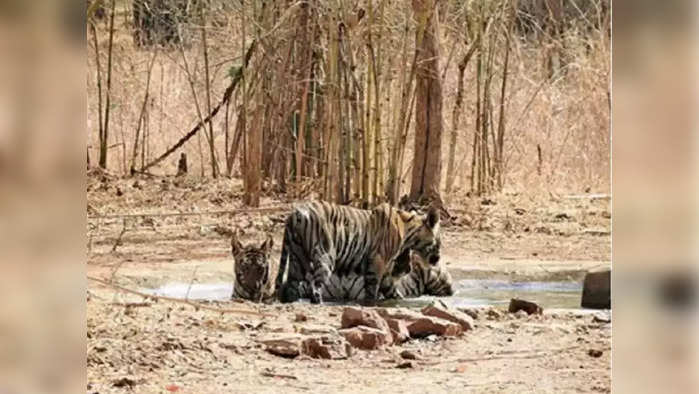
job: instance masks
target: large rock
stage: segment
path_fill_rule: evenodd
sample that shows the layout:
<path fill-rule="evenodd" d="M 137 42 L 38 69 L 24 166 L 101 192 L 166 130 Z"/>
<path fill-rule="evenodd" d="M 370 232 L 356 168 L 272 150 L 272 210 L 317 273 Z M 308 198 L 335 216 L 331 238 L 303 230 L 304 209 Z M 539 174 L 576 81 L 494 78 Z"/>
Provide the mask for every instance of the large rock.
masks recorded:
<path fill-rule="evenodd" d="M 342 329 L 338 332 L 354 347 L 364 350 L 376 350 L 390 343 L 386 338 L 385 333 L 379 329 L 363 326 L 355 326 L 357 327 Z"/>
<path fill-rule="evenodd" d="M 384 318 L 390 328 L 393 339 L 392 342 L 394 344 L 399 344 L 404 342 L 410 339 L 410 334 L 407 328 L 407 323 L 403 320 L 388 318 Z"/>
<path fill-rule="evenodd" d="M 461 325 L 440 318 L 429 316 L 425 316 L 408 324 L 408 330 L 411 337 L 418 338 L 425 337 L 430 335 L 449 336 L 457 336 L 462 334 L 463 330 Z"/>
<path fill-rule="evenodd" d="M 421 309 L 424 315 L 431 316 L 447 320 L 460 325 L 463 331 L 467 331 L 473 329 L 474 325 L 473 318 L 467 314 L 463 312 L 449 308 L 441 302 L 435 302 Z"/>
<path fill-rule="evenodd" d="M 384 343 L 391 344 L 393 337 L 389 325 L 378 313 L 372 310 L 353 307 L 345 307 L 341 319 L 341 326 L 343 329 L 356 327 L 359 326 L 364 326 L 376 329 L 380 331 L 384 337 Z"/>
<path fill-rule="evenodd" d="M 378 314 L 384 318 L 390 318 L 395 319 L 404 320 L 408 322 L 412 322 L 418 320 L 424 316 L 419 313 L 405 308 L 377 308 L 376 310 Z"/>
<path fill-rule="evenodd" d="M 611 309 L 611 268 L 599 268 L 588 271 L 584 279 L 581 305 L 583 308 L 606 309 Z"/>

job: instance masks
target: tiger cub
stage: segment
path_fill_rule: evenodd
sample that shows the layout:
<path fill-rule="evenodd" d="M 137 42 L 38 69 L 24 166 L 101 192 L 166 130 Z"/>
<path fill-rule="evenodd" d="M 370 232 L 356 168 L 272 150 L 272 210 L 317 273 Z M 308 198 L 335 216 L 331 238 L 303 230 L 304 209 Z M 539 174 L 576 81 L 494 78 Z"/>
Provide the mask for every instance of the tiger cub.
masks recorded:
<path fill-rule="evenodd" d="M 390 299 L 398 299 L 418 297 L 423 295 L 442 296 L 452 296 L 454 293 L 453 284 L 453 280 L 446 267 L 441 263 L 434 266 L 425 267 L 413 258 L 407 262 L 410 266 L 408 274 L 397 277 L 383 282 L 381 291 L 385 298 Z M 396 267 L 400 266 L 397 262 Z"/>
<path fill-rule="evenodd" d="M 237 232 L 234 232 L 231 239 L 231 249 L 234 260 L 234 266 L 235 280 L 233 290 L 232 298 L 238 298 L 258 302 L 265 300 L 269 300 L 274 297 L 273 277 L 275 265 L 270 263 L 270 255 L 273 244 L 273 238 L 269 235 L 259 246 L 252 244 L 245 246 L 239 241 Z"/>
<path fill-rule="evenodd" d="M 379 299 L 379 288 L 385 277 L 407 273 L 407 267 L 402 265 L 403 271 L 394 269 L 394 263 L 398 257 L 413 251 L 424 265 L 437 265 L 440 257 L 440 237 L 439 214 L 432 208 L 426 216 L 400 210 L 387 204 L 381 204 L 371 210 L 365 210 L 316 201 L 297 205 L 287 219 L 275 288 L 281 302 L 292 302 L 309 296 L 312 303 L 321 303 L 325 294 L 333 287 L 332 281 L 344 283 L 350 281 L 360 285 L 364 300 L 373 303 Z M 334 298 L 353 300 L 346 294 L 334 294 Z"/>

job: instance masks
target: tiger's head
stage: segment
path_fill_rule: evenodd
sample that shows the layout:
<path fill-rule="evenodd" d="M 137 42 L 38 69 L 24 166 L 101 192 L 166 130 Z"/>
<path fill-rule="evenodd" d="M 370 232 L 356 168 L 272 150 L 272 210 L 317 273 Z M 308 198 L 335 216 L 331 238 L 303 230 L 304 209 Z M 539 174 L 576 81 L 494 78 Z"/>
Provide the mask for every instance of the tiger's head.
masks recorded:
<path fill-rule="evenodd" d="M 440 218 L 439 213 L 436 208 L 431 207 L 426 215 L 420 215 L 413 212 L 405 212 L 404 219 L 409 229 L 406 232 L 405 247 L 411 249 L 421 263 L 430 266 L 435 266 L 439 263 L 440 257 L 441 242 L 440 233 Z"/>
<path fill-rule="evenodd" d="M 241 286 L 247 294 L 254 295 L 260 294 L 269 280 L 270 270 L 269 258 L 273 244 L 273 240 L 270 235 L 259 245 L 252 244 L 244 245 L 239 241 L 237 232 L 234 232 L 231 239 L 231 250 L 235 261 L 234 270 L 236 279 L 235 286 Z"/>

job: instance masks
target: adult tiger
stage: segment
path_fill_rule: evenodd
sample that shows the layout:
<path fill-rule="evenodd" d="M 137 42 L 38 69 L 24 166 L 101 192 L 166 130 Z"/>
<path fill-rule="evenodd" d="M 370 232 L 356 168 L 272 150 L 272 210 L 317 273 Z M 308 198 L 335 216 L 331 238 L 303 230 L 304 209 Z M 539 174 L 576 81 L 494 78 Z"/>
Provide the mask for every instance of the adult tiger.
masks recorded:
<path fill-rule="evenodd" d="M 433 208 L 424 216 L 394 208 L 384 203 L 371 210 L 364 210 L 322 202 L 308 202 L 297 206 L 287 218 L 278 273 L 275 286 L 279 300 L 283 302 L 292 302 L 308 296 L 313 303 L 321 303 L 325 292 L 338 288 L 330 282 L 334 278 L 339 281 L 362 278 L 365 300 L 372 302 L 378 300 L 379 286 L 387 276 L 398 276 L 407 273 L 406 266 L 394 270 L 394 262 L 406 260 L 400 256 L 409 256 L 410 251 L 414 251 L 423 264 L 437 265 L 440 257 L 440 239 L 439 214 Z M 334 294 L 333 299 L 346 299 L 343 294 Z"/>
<path fill-rule="evenodd" d="M 231 239 L 231 251 L 234 258 L 234 267 L 235 279 L 232 297 L 258 302 L 266 300 L 272 299 L 274 290 L 273 283 L 271 279 L 275 273 L 274 271 L 275 265 L 270 263 L 270 254 L 273 244 L 273 240 L 270 235 L 258 246 L 255 244 L 244 245 L 239 241 L 237 232 L 234 232 Z"/>

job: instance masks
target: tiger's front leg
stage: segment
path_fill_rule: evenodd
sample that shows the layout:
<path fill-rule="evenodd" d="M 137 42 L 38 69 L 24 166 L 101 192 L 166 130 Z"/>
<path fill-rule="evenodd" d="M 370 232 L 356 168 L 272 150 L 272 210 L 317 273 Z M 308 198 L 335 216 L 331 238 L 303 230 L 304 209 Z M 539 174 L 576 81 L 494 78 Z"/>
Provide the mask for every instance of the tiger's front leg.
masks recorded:
<path fill-rule="evenodd" d="M 329 280 L 332 273 L 332 260 L 326 252 L 315 255 L 311 263 L 312 271 L 308 281 L 310 285 L 311 289 L 310 299 L 312 304 L 321 304 L 323 291 L 325 285 Z"/>
<path fill-rule="evenodd" d="M 376 305 L 379 299 L 379 292 L 382 278 L 381 271 L 383 261 L 380 258 L 376 257 L 369 261 L 368 265 L 366 268 L 364 277 L 365 297 L 363 304 L 370 306 Z"/>

